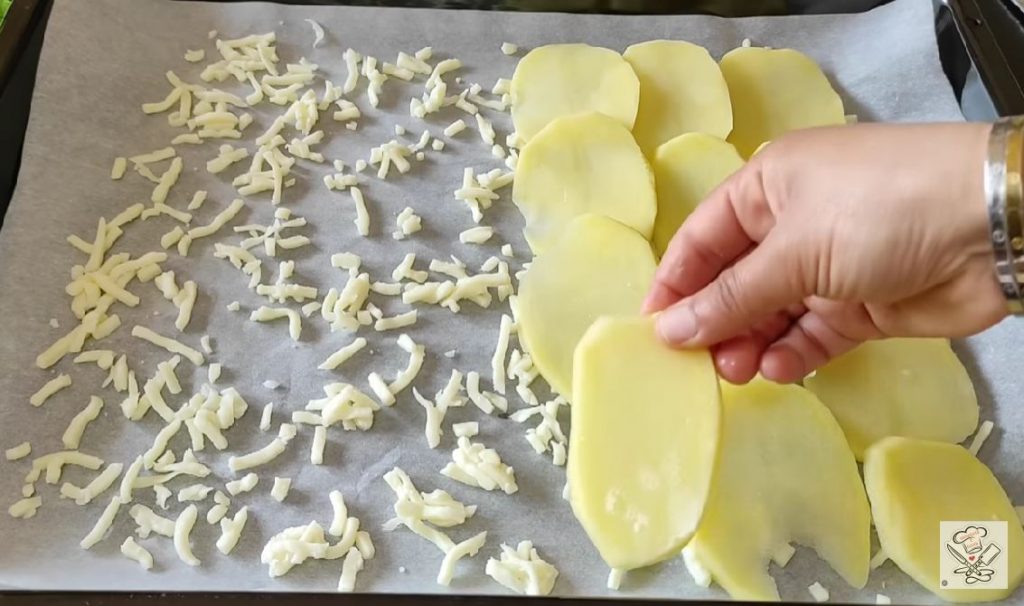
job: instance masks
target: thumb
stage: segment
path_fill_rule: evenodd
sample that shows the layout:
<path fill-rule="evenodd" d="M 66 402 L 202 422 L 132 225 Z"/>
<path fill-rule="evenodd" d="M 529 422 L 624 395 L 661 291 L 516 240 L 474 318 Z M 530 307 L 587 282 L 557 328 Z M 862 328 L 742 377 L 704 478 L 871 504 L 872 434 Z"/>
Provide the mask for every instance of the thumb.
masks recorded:
<path fill-rule="evenodd" d="M 758 321 L 793 304 L 800 303 L 809 293 L 804 276 L 808 275 L 801 259 L 800 249 L 774 231 L 747 255 L 722 271 L 713 281 L 693 295 L 681 300 L 658 315 L 656 328 L 662 339 L 671 345 L 683 347 L 708 347 L 745 332 Z"/>

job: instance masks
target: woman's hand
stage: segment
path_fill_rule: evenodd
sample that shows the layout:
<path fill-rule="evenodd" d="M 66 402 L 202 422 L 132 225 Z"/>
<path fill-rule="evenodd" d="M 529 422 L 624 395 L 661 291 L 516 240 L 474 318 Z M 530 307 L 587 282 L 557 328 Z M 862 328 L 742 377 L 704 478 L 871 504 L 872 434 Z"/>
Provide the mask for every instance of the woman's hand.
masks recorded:
<path fill-rule="evenodd" d="M 744 383 L 758 373 L 777 382 L 794 382 L 864 340 L 893 336 L 965 336 L 988 328 L 1006 315 L 1006 305 L 996 280 L 984 197 L 983 168 L 990 125 L 960 123 L 927 125 L 860 125 L 799 131 L 774 141 L 716 189 L 683 224 L 665 253 L 645 303 L 645 312 L 660 312 L 656 326 L 664 340 L 677 347 L 713 347 L 719 373 L 730 382 Z"/>

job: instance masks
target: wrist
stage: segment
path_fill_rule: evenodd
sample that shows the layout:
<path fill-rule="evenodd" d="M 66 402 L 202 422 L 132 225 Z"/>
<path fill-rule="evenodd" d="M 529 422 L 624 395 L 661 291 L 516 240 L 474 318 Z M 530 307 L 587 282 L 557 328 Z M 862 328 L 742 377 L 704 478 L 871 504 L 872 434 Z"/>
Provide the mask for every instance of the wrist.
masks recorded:
<path fill-rule="evenodd" d="M 995 273 L 1010 313 L 1024 314 L 1024 184 L 1021 177 L 1024 172 L 1024 117 L 1003 118 L 993 125 L 988 140 L 987 155 L 984 167 L 984 185 L 989 235 L 995 263 Z"/>

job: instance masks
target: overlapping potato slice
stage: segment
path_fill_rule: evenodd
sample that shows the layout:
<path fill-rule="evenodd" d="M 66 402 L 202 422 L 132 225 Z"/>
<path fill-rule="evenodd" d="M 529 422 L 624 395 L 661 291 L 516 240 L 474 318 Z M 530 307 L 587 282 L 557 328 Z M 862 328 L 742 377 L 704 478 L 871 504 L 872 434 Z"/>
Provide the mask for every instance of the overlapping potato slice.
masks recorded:
<path fill-rule="evenodd" d="M 971 602 L 999 600 L 1008 597 L 1024 578 L 1024 531 L 1012 505 L 1002 487 L 989 469 L 960 445 L 932 441 L 897 437 L 879 440 L 866 451 L 864 463 L 864 477 L 874 522 L 881 546 L 890 559 L 917 582 L 943 599 L 952 602 Z M 940 557 L 947 557 L 945 543 L 953 543 L 953 537 L 941 537 L 939 531 L 941 521 L 991 521 L 1007 522 L 1008 543 L 996 546 L 1007 567 L 1007 585 L 1005 589 L 986 588 L 982 585 L 969 589 L 943 589 L 940 577 Z M 985 558 L 981 558 L 981 568 L 985 568 Z"/>
<path fill-rule="evenodd" d="M 734 49 L 722 58 L 720 66 L 728 86 L 732 105 L 733 129 L 728 139 L 744 158 L 749 158 L 760 145 L 788 131 L 816 126 L 845 124 L 845 118 L 842 101 L 817 64 L 804 54 L 792 49 L 771 49 L 751 47 Z"/>
<path fill-rule="evenodd" d="M 813 548 L 853 587 L 863 587 L 867 579 L 870 554 L 870 521 L 868 504 L 855 461 L 838 424 L 812 393 L 796 385 L 780 385 L 758 378 L 743 387 L 722 383 L 723 419 L 719 458 L 705 515 L 688 549 L 734 599 L 753 600 L 779 600 L 777 588 L 767 569 L 770 559 L 791 541 Z"/>
<path fill-rule="evenodd" d="M 718 444 L 721 409 L 716 372 L 708 352 L 672 350 L 659 340 L 651 317 L 601 317 L 589 328 L 576 349 L 572 413 L 572 442 L 567 463 L 572 509 L 609 567 L 628 570 L 676 556 L 695 531 L 707 501 Z"/>
<path fill-rule="evenodd" d="M 870 341 L 834 360 L 805 380 L 806 387 L 815 393 L 832 412 L 845 432 L 850 446 L 858 460 L 872 443 L 886 436 L 902 436 L 957 443 L 975 431 L 979 417 L 977 398 L 967 372 L 945 339 L 904 339 Z"/>
<path fill-rule="evenodd" d="M 673 40 L 655 40 L 629 46 L 622 55 L 633 68 L 640 82 L 639 107 L 633 129 L 633 133 L 642 150 L 650 157 L 660 145 L 681 134 L 695 132 L 705 133 L 721 139 L 726 138 L 732 129 L 732 112 L 728 88 L 718 65 L 704 47 L 683 41 Z"/>
<path fill-rule="evenodd" d="M 550 124 L 523 149 L 518 162 L 513 190 L 513 199 L 526 221 L 524 235 L 535 254 L 542 254 L 558 240 L 572 219 L 587 212 L 607 216 L 637 231 L 646 239 L 651 235 L 657 209 L 653 176 L 642 153 L 627 128 L 605 115 L 591 112 L 557 119 Z"/>
<path fill-rule="evenodd" d="M 655 258 L 647 240 L 635 231 L 609 218 L 597 215 L 583 215 L 570 223 L 555 246 L 535 259 L 521 281 L 518 295 L 520 334 L 536 366 L 555 391 L 571 398 L 573 353 L 579 340 L 597 317 L 604 315 L 634 315 L 639 313 L 642 301 L 651 282 L 656 268 Z"/>
<path fill-rule="evenodd" d="M 599 112 L 616 120 L 627 129 L 632 128 L 637 113 L 639 94 L 639 80 L 630 65 L 616 51 L 584 44 L 553 44 L 533 49 L 518 62 L 511 84 L 512 106 L 511 113 L 515 130 L 524 141 L 529 141 L 549 123 L 559 117 L 588 112 Z"/>
<path fill-rule="evenodd" d="M 663 255 L 672 238 L 684 220 L 710 192 L 726 178 L 743 165 L 743 160 L 732 145 L 714 136 L 701 133 L 687 133 L 679 136 L 665 143 L 658 148 L 652 163 L 655 178 L 658 208 L 652 239 L 657 255 Z"/>

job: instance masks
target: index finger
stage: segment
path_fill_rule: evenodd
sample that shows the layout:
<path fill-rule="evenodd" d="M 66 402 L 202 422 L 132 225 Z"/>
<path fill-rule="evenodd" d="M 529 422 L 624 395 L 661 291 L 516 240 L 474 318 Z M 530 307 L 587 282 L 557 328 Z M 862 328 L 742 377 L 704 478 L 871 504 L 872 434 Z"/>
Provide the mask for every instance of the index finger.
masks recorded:
<path fill-rule="evenodd" d="M 678 301 L 697 292 L 707 285 L 725 268 L 763 238 L 774 223 L 761 183 L 761 162 L 756 157 L 716 188 L 683 223 L 671 241 L 660 263 L 642 308 L 644 313 L 658 312 Z"/>

